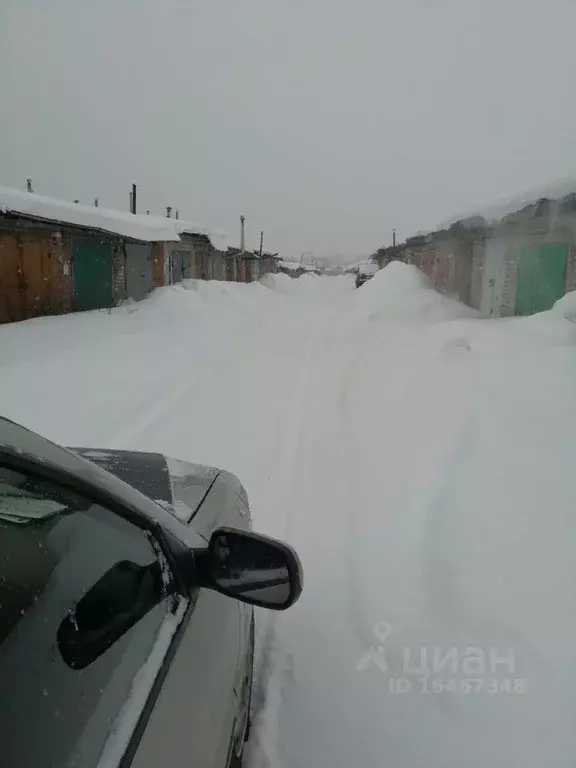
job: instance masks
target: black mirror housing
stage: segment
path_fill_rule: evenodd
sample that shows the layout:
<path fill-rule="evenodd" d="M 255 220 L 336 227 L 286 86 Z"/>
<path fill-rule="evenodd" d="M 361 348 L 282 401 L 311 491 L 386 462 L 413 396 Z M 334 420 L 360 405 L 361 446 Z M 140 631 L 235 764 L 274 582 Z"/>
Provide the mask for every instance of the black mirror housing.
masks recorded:
<path fill-rule="evenodd" d="M 240 601 L 274 610 L 285 610 L 295 603 L 301 594 L 303 583 L 303 573 L 300 561 L 296 553 L 289 545 L 263 535 L 232 528 L 218 528 L 212 534 L 207 551 L 201 552 L 198 559 L 200 586 L 215 590 Z"/>
<path fill-rule="evenodd" d="M 90 665 L 161 601 L 165 595 L 159 564 L 154 563 L 149 566 L 141 566 L 129 561 L 121 561 L 114 566 L 82 597 L 73 610 L 62 620 L 57 633 L 58 646 L 64 662 L 73 669 L 80 670 Z"/>

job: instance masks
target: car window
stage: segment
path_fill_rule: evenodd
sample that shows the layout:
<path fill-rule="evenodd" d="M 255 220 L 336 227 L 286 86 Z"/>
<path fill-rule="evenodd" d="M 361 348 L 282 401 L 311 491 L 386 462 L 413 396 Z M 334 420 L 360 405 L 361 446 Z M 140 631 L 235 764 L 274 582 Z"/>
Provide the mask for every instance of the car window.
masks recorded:
<path fill-rule="evenodd" d="M 0 467 L 0 767 L 5 768 L 36 766 L 55 768 L 91 768 L 98 765 L 103 750 L 108 750 L 115 731 L 121 728 L 134 693 L 132 684 L 149 659 L 166 622 L 172 620 L 173 600 L 166 597 L 97 659 L 82 669 L 73 669 L 65 662 L 59 646 L 59 628 L 79 601 L 115 564 L 126 563 L 135 570 L 138 566 L 155 567 L 165 576 L 166 572 L 147 533 L 104 508 L 43 480 Z"/>

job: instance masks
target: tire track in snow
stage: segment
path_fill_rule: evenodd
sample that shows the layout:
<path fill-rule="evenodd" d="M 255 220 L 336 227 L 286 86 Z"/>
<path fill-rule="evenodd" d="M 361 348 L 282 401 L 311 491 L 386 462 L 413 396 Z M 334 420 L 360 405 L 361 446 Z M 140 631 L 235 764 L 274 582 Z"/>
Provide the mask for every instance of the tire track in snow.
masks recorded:
<path fill-rule="evenodd" d="M 308 339 L 296 382 L 294 393 L 287 415 L 281 453 L 269 485 L 272 502 L 282 507 L 285 512 L 281 537 L 289 541 L 293 531 L 295 506 L 293 502 L 299 465 L 303 462 L 301 438 L 304 430 L 306 407 L 306 396 L 310 380 L 313 356 L 318 347 L 325 328 L 327 314 L 325 310 L 320 314 Z M 260 621 L 266 621 L 255 673 L 253 700 L 254 704 L 255 732 L 266 736 L 265 748 L 258 751 L 258 758 L 273 768 L 281 768 L 282 762 L 278 746 L 279 724 L 279 715 L 282 702 L 281 689 L 284 678 L 292 673 L 292 658 L 280 650 L 278 640 L 278 627 L 281 616 L 273 613 L 261 611 Z M 283 656 L 282 661 L 278 657 L 281 652 Z M 250 764 L 255 765 L 254 759 Z"/>
<path fill-rule="evenodd" d="M 134 407 L 130 409 L 130 416 L 126 419 L 110 434 L 108 429 L 100 431 L 84 441 L 96 447 L 110 447 L 118 449 L 127 449 L 132 441 L 156 423 L 164 418 L 184 396 L 196 382 L 196 376 L 184 380 L 180 379 L 174 384 L 168 383 L 173 379 L 172 375 L 160 385 L 155 387 L 149 395 L 137 402 Z"/>
<path fill-rule="evenodd" d="M 225 348 L 215 359 L 205 360 L 199 353 L 213 350 L 213 343 L 208 338 L 191 351 L 199 364 L 192 370 L 183 369 L 171 371 L 159 385 L 155 386 L 151 393 L 131 408 L 129 417 L 123 420 L 122 425 L 111 433 L 106 429 L 83 441 L 95 447 L 113 447 L 119 449 L 131 448 L 132 441 L 171 415 L 180 401 L 186 402 L 189 410 L 191 400 L 189 398 L 191 390 L 207 377 L 217 375 L 224 368 L 234 368 L 234 361 L 242 361 L 243 349 L 241 343 L 234 348 L 234 354 L 230 356 L 230 348 Z M 270 333 L 269 327 L 265 324 L 257 327 L 259 336 L 263 338 Z M 253 331 L 253 325 L 248 330 Z M 175 376 L 177 381 L 173 383 Z M 136 385 L 143 382 L 135 382 Z"/>
<path fill-rule="evenodd" d="M 178 402 L 182 400 L 189 402 L 190 391 L 195 385 L 198 377 L 194 376 L 167 388 L 163 387 L 146 402 L 148 406 L 142 414 L 128 426 L 120 431 L 113 440 L 119 448 L 129 447 L 132 441 L 157 423 L 164 420 L 168 414 L 174 410 Z"/>
<path fill-rule="evenodd" d="M 359 569 L 358 541 L 360 533 L 358 522 L 362 508 L 358 501 L 358 478 L 362 474 L 356 470 L 354 458 L 359 454 L 357 443 L 354 439 L 355 427 L 350 411 L 350 397 L 355 373 L 362 357 L 362 344 L 355 344 L 353 349 L 342 362 L 337 388 L 338 395 L 337 406 L 338 410 L 339 438 L 336 442 L 339 446 L 339 458 L 342 469 L 338 476 L 346 478 L 342 488 L 344 501 L 346 528 L 346 537 L 342 539 L 343 548 L 342 559 L 346 566 L 348 576 L 346 580 L 347 590 L 347 609 L 351 627 L 358 640 L 360 656 L 375 642 L 373 632 L 362 606 L 363 591 Z M 358 328 L 358 336 L 363 331 Z"/>

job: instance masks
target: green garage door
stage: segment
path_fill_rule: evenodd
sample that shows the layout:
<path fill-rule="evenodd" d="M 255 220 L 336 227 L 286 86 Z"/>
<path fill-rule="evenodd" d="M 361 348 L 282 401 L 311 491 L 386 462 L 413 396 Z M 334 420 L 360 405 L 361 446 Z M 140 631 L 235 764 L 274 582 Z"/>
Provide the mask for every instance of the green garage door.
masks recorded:
<path fill-rule="evenodd" d="M 75 309 L 80 310 L 90 310 L 109 307 L 113 305 L 112 274 L 112 244 L 101 241 L 75 238 L 73 244 L 74 296 Z"/>
<path fill-rule="evenodd" d="M 521 249 L 518 267 L 516 294 L 516 315 L 528 315 L 550 309 L 553 305 L 565 292 L 568 251 L 568 245 L 563 243 L 544 243 L 536 245 L 526 246 Z"/>

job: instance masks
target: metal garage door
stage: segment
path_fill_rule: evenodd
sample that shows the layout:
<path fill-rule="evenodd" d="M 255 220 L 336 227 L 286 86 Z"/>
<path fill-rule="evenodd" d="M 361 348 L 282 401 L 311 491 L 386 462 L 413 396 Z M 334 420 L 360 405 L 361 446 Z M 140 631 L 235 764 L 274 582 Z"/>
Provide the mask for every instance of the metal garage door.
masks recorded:
<path fill-rule="evenodd" d="M 74 301 L 76 310 L 89 310 L 109 307 L 113 304 L 112 293 L 112 248 L 110 243 L 104 241 L 74 238 L 73 245 Z"/>
<path fill-rule="evenodd" d="M 516 315 L 527 315 L 550 309 L 559 298 L 565 294 L 568 245 L 563 243 L 542 243 L 523 247 L 521 251 L 518 269 L 516 291 Z"/>
<path fill-rule="evenodd" d="M 152 288 L 152 246 L 148 244 L 144 245 L 136 244 L 126 244 L 126 287 L 127 297 L 135 300 L 139 300 L 146 297 L 150 292 Z"/>
<path fill-rule="evenodd" d="M 173 250 L 171 254 L 172 266 L 172 282 L 176 283 L 189 278 L 193 277 L 191 266 L 191 260 L 193 255 L 190 251 L 184 250 Z"/>
<path fill-rule="evenodd" d="M 480 310 L 482 317 L 500 317 L 502 313 L 502 306 L 504 293 L 508 244 L 507 240 L 493 239 L 486 243 L 484 267 L 482 277 L 482 284 Z"/>

